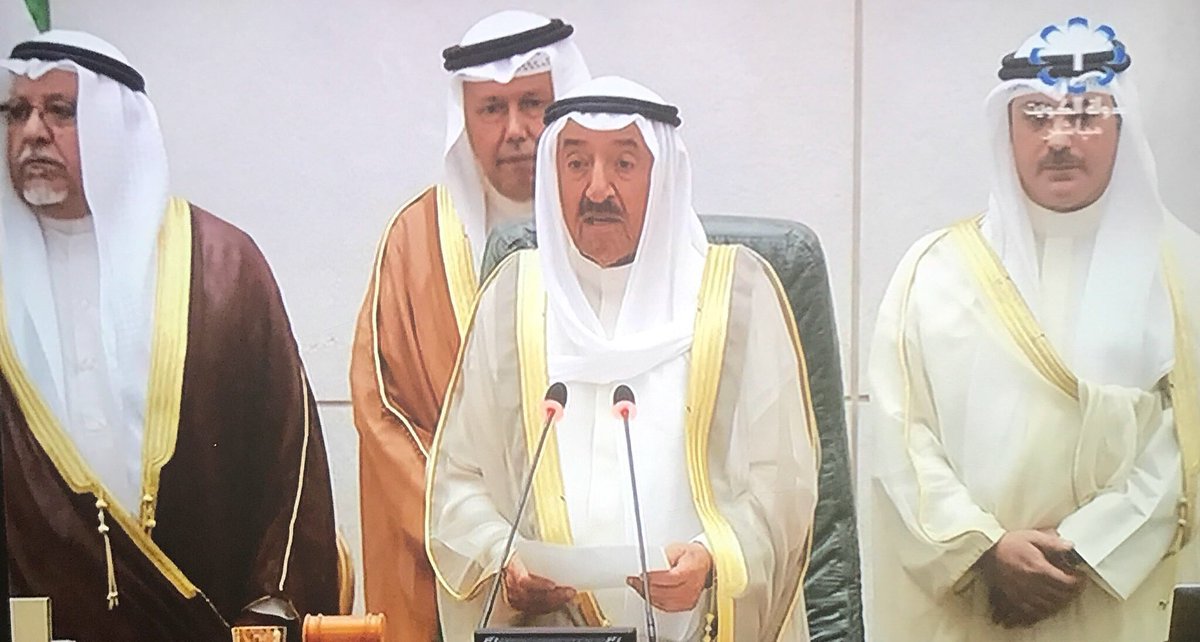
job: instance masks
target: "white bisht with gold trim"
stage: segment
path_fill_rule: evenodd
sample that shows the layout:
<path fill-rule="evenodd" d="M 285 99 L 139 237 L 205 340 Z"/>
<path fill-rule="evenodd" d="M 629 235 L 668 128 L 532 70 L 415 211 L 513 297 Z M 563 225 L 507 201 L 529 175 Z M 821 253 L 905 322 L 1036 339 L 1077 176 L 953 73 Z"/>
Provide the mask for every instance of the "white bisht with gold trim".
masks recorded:
<path fill-rule="evenodd" d="M 1193 275 L 1200 274 L 1200 247 L 1195 234 L 1173 219 L 1167 221 L 1173 243 L 1164 251 L 1165 272 L 1175 318 L 1176 354 L 1173 369 L 1151 389 L 1088 382 L 1075 375 L 1052 346 L 981 231 L 979 218 L 924 237 L 904 257 L 882 302 L 869 364 L 873 411 L 862 436 L 860 489 L 869 623 L 876 639 L 892 641 L 987 640 L 1164 640 L 1178 563 L 1196 546 L 1180 550 L 1195 529 L 1186 498 L 1194 495 L 1197 432 L 1196 335 L 1200 293 Z M 1056 528 L 1086 560 L 1089 581 L 1082 594 L 1059 613 L 1031 628 L 1005 629 L 991 621 L 987 589 L 973 563 L 1008 530 Z"/>
<path fill-rule="evenodd" d="M 714 557 L 715 581 L 691 613 L 657 615 L 661 640 L 701 640 L 714 627 L 717 640 L 808 640 L 802 588 L 817 492 L 815 426 L 802 350 L 784 294 L 768 264 L 751 251 L 733 246 L 710 246 L 705 264 L 692 343 L 685 353 L 625 382 L 642 393 L 634 434 L 635 461 L 649 546 L 696 540 L 706 543 Z M 541 427 L 540 403 L 547 386 L 546 294 L 535 250 L 506 259 L 483 289 L 448 395 L 428 474 L 427 548 L 439 582 L 439 604 L 445 640 L 468 640 L 480 617 L 489 582 L 500 567 L 504 540 L 515 516 L 522 485 Z M 622 430 L 608 407 L 614 385 L 566 379 L 570 399 L 563 422 L 552 431 L 534 483 L 533 499 L 518 531 L 521 538 L 565 544 L 635 544 Z M 528 618 L 510 608 L 501 596 L 492 626 L 639 626 L 642 620 L 642 599 L 629 588 L 581 592 L 569 606 L 546 616 Z"/>

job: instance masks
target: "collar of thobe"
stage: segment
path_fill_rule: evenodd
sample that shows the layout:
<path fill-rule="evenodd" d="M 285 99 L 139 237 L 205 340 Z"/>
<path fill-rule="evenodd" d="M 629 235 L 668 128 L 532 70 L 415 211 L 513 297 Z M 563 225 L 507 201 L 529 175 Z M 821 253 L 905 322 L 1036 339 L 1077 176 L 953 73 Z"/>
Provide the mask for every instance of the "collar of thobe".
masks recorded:
<path fill-rule="evenodd" d="M 604 268 L 583 256 L 577 250 L 569 253 L 570 265 L 576 276 L 585 296 L 609 338 L 612 338 L 631 270 L 632 264 Z"/>
<path fill-rule="evenodd" d="M 1078 237 L 1094 235 L 1099 228 L 1104 211 L 1102 199 L 1083 208 L 1068 212 L 1059 212 L 1047 209 L 1027 199 L 1026 211 L 1029 217 L 1035 235 L 1042 239 L 1050 237 Z"/>
<path fill-rule="evenodd" d="M 74 236 L 93 235 L 95 230 L 94 221 L 91 216 L 87 216 L 71 219 L 67 219 L 44 216 L 38 216 L 39 225 L 45 230 L 55 232 L 61 235 L 68 236 Z"/>
<path fill-rule="evenodd" d="M 511 221 L 529 219 L 532 215 L 532 200 L 521 202 L 506 197 L 493 187 L 490 182 L 485 180 L 486 226 L 486 231 L 489 233 L 498 226 Z"/>

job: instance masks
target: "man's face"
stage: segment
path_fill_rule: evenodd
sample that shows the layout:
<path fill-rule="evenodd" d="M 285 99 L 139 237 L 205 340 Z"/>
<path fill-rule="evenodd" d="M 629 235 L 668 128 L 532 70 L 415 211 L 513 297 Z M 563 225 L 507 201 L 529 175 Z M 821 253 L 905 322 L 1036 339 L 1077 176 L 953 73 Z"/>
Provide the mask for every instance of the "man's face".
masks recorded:
<path fill-rule="evenodd" d="M 620 130 L 604 131 L 590 130 L 570 119 L 558 136 L 556 165 L 561 205 L 566 226 L 572 241 L 581 254 L 603 268 L 630 262 L 636 252 L 641 237 L 647 207 L 653 158 L 636 124 L 631 124 Z"/>
<path fill-rule="evenodd" d="M 1111 178 L 1119 140 L 1120 116 L 1114 114 L 1105 116 L 1105 109 L 1112 110 L 1115 106 L 1111 95 L 1094 92 L 1059 101 L 1038 92 L 1015 98 L 1009 105 L 1010 135 L 1017 172 L 1024 190 L 1031 200 L 1045 208 L 1060 212 L 1076 211 L 1093 203 L 1105 192 Z"/>
<path fill-rule="evenodd" d="M 81 216 L 85 211 L 76 116 L 78 91 L 77 75 L 67 70 L 52 70 L 35 80 L 21 75 L 14 75 L 11 90 L 3 109 L 3 115 L 7 130 L 7 156 L 10 178 L 17 194 L 30 206 L 49 215 Z"/>
<path fill-rule="evenodd" d="M 463 82 L 465 124 L 467 135 L 476 159 L 490 184 L 503 196 L 519 202 L 526 202 L 532 199 L 534 162 L 538 137 L 544 128 L 542 120 L 545 109 L 554 99 L 553 87 L 550 72 L 515 78 L 507 84 L 491 81 Z"/>

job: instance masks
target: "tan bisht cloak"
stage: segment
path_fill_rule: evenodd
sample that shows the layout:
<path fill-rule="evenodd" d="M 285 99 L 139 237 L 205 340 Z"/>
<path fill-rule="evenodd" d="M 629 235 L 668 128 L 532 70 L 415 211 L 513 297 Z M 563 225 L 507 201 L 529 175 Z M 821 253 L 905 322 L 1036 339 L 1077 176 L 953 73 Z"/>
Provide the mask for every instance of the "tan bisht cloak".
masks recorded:
<path fill-rule="evenodd" d="M 470 307 L 477 288 L 469 243 L 444 187 L 434 185 L 404 207 L 391 219 L 377 250 L 371 280 L 358 319 L 351 358 L 350 381 L 355 423 L 360 436 L 360 475 L 366 610 L 388 614 L 388 641 L 420 642 L 435 639 L 437 633 L 436 588 L 423 543 L 425 464 Z"/>

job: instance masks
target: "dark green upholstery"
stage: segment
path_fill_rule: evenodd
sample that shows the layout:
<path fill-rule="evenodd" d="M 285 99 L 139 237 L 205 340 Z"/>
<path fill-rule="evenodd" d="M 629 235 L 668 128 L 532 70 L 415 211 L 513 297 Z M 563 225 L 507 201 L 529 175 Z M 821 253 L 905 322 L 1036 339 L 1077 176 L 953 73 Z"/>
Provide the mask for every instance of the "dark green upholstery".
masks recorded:
<path fill-rule="evenodd" d="M 788 221 L 738 216 L 704 216 L 700 217 L 711 242 L 721 244 L 741 244 L 754 250 L 772 265 L 785 288 L 802 339 L 819 430 L 822 454 L 812 553 L 804 588 L 812 641 L 846 640 L 856 642 L 863 640 L 861 609 L 861 584 L 856 523 L 849 464 L 839 346 L 825 256 L 816 235 L 804 225 Z M 496 229 L 489 237 L 481 271 L 484 279 L 508 253 L 537 245 L 532 223 L 520 222 Z"/>

